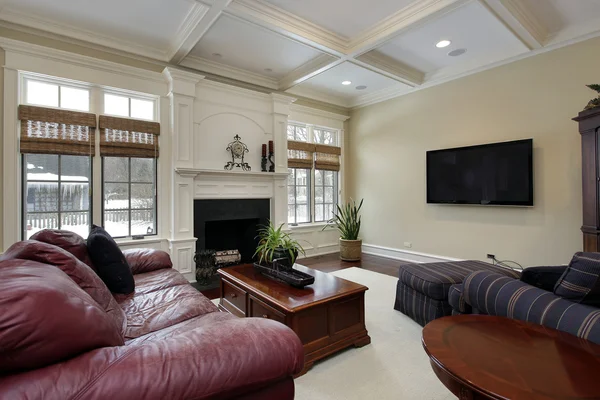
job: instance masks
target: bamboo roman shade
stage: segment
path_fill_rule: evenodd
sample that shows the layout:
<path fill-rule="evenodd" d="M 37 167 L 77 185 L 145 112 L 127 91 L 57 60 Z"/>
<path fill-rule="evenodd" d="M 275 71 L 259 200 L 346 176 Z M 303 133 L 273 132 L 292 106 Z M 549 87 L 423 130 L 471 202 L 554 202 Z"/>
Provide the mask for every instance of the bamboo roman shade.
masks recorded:
<path fill-rule="evenodd" d="M 155 158 L 159 157 L 158 138 L 160 131 L 160 124 L 155 122 L 135 120 L 124 118 L 111 117 L 103 115 L 99 117 L 99 127 L 101 132 L 100 149 L 101 156 L 125 157 Z"/>
<path fill-rule="evenodd" d="M 69 155 L 94 155 L 95 149 L 95 138 L 96 118 L 95 114 L 23 105 L 19 105 L 19 116 L 21 122 L 20 153 L 56 154 Z"/>
<path fill-rule="evenodd" d="M 316 144 L 315 149 L 316 154 L 314 164 L 315 169 L 323 170 L 338 171 L 340 170 L 340 165 L 341 148 L 339 147 L 326 145 Z"/>
<path fill-rule="evenodd" d="M 294 141 L 288 141 L 288 168 L 298 168 L 311 169 L 313 164 L 313 154 L 316 148 L 314 144 L 304 142 Z"/>

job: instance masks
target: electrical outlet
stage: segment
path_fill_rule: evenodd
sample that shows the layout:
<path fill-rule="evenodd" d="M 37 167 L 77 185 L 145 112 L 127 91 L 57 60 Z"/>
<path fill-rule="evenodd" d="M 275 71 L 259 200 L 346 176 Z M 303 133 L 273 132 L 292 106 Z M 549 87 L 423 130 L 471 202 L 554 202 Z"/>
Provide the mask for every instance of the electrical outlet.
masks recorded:
<path fill-rule="evenodd" d="M 494 254 L 487 254 L 487 258 L 489 259 L 493 259 L 492 260 L 496 258 Z"/>
<path fill-rule="evenodd" d="M 404 242 L 404 247 L 408 248 L 412 248 L 412 243 L 410 242 Z"/>

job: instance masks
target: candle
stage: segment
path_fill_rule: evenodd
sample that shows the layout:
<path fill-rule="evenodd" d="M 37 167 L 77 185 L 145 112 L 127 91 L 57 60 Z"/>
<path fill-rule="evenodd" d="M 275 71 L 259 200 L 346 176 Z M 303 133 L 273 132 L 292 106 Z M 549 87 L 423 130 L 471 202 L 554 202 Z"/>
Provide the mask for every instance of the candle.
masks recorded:
<path fill-rule="evenodd" d="M 262 155 L 264 158 L 267 154 L 267 146 L 266 144 L 262 144 Z"/>
<path fill-rule="evenodd" d="M 269 141 L 268 144 L 269 142 L 269 153 L 273 153 L 273 141 Z"/>

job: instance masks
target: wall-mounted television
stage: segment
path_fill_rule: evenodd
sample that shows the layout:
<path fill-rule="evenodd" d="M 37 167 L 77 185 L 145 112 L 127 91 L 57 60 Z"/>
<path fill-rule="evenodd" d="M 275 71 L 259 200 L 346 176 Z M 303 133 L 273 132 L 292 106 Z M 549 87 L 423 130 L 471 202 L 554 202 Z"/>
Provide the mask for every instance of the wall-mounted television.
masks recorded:
<path fill-rule="evenodd" d="M 515 141 L 439 150 L 428 151 L 426 155 L 427 173 L 427 203 L 436 204 L 467 204 L 488 205 L 533 206 L 533 139 Z"/>

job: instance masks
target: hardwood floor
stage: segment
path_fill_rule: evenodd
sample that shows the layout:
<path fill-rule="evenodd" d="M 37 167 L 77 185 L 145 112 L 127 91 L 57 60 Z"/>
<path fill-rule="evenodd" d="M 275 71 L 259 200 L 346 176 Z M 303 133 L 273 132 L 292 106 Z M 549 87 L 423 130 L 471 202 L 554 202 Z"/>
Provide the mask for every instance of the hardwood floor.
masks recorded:
<path fill-rule="evenodd" d="M 325 255 L 306 258 L 299 260 L 298 263 L 311 268 L 325 272 L 332 272 L 353 267 L 360 267 L 367 270 L 395 277 L 397 277 L 400 265 L 407 263 L 405 262 L 367 254 L 363 254 L 361 261 L 352 262 L 348 262 L 340 260 L 339 253 L 333 253 Z M 220 287 L 201 292 L 210 299 L 220 298 Z"/>

